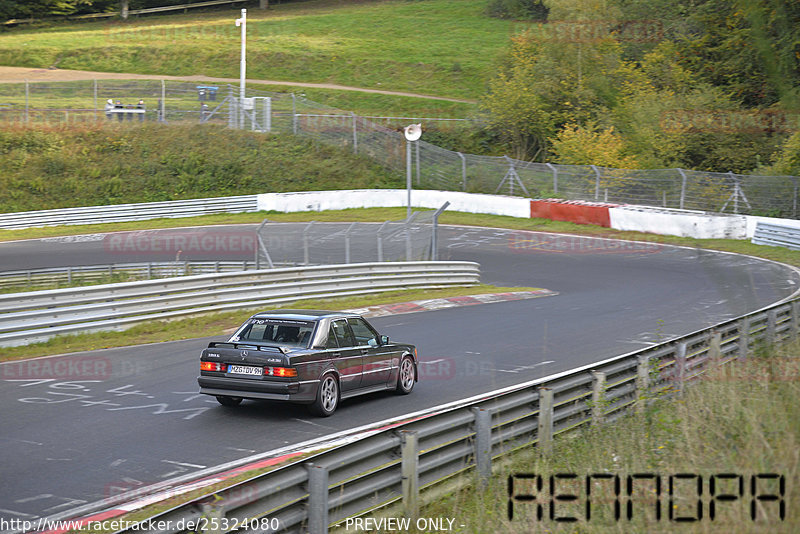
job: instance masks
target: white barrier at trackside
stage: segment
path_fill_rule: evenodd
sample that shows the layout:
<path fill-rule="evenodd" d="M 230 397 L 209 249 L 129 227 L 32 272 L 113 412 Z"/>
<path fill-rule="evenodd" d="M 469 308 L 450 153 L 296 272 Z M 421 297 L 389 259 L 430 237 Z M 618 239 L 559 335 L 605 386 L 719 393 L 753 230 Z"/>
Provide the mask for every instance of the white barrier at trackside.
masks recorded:
<path fill-rule="evenodd" d="M 745 216 L 712 214 L 696 211 L 641 207 L 637 206 L 621 206 L 609 208 L 609 215 L 612 228 L 625 231 L 636 231 L 666 235 L 704 239 L 746 239 L 746 221 Z"/>
<path fill-rule="evenodd" d="M 258 209 L 265 211 L 290 212 L 336 210 L 356 208 L 389 207 L 401 207 L 407 205 L 407 192 L 403 190 L 370 189 L 364 190 L 321 191 L 258 194 Z M 525 198 L 446 191 L 424 190 L 414 190 L 411 201 L 412 207 L 436 209 L 446 202 L 450 202 L 449 210 L 461 212 L 500 215 L 524 218 L 530 218 L 530 199 Z"/>

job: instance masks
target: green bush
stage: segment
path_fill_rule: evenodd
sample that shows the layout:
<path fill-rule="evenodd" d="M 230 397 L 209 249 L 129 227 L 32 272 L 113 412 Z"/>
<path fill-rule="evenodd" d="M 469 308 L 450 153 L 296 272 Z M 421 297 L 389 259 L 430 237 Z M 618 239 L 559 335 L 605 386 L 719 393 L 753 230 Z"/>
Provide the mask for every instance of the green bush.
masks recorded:
<path fill-rule="evenodd" d="M 216 126 L 146 124 L 142 125 L 72 124 L 53 127 L 0 126 L 0 212 L 8 212 L 83 206 L 306 190 L 392 187 L 401 185 L 398 178 L 368 159 L 354 156 L 348 151 L 320 145 L 289 135 L 277 136 L 230 130 Z"/>

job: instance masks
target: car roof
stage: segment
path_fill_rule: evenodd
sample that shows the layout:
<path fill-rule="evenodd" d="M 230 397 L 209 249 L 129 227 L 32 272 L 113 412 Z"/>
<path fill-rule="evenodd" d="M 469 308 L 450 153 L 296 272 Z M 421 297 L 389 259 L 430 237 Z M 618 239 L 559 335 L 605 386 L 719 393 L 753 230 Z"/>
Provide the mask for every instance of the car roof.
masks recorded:
<path fill-rule="evenodd" d="M 259 312 L 251 317 L 253 318 L 274 318 L 289 319 L 309 321 L 318 321 L 324 318 L 332 317 L 355 316 L 355 314 L 341 311 L 317 310 L 292 310 L 281 309 L 277 310 Z"/>

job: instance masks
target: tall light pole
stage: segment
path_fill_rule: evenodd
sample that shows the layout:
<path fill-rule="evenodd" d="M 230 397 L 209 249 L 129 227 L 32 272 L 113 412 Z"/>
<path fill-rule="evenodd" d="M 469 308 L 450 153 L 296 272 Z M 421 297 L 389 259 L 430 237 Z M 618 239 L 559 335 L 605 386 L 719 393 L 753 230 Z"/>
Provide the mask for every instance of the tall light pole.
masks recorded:
<path fill-rule="evenodd" d="M 246 67 L 246 9 L 241 9 L 241 18 L 235 20 L 236 27 L 241 27 L 241 47 L 240 70 L 240 93 L 238 111 L 238 126 L 240 129 L 244 127 L 244 109 L 245 89 Z"/>
<path fill-rule="evenodd" d="M 412 169 L 411 147 L 412 143 L 418 141 L 422 134 L 422 124 L 412 124 L 403 129 L 406 140 L 406 178 L 407 200 L 407 218 L 410 218 L 411 214 L 411 209 Z"/>

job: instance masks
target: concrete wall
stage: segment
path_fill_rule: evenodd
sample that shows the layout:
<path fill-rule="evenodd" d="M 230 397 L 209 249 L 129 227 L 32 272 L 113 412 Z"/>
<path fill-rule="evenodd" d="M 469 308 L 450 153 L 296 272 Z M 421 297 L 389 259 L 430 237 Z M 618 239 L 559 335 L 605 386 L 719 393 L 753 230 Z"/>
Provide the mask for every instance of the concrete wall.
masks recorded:
<path fill-rule="evenodd" d="M 353 190 L 258 194 L 258 210 L 285 212 L 336 210 L 355 208 L 388 207 L 402 207 L 407 205 L 407 192 L 403 190 Z M 448 210 L 470 213 L 501 215 L 524 218 L 530 217 L 530 200 L 524 198 L 444 191 L 412 191 L 412 207 L 437 209 L 447 201 L 451 203 Z"/>

